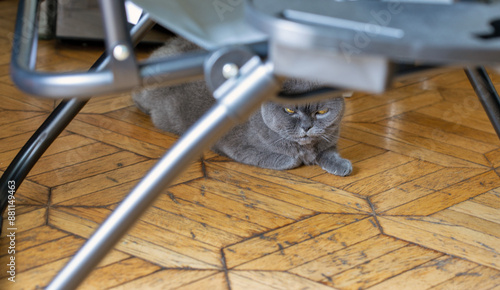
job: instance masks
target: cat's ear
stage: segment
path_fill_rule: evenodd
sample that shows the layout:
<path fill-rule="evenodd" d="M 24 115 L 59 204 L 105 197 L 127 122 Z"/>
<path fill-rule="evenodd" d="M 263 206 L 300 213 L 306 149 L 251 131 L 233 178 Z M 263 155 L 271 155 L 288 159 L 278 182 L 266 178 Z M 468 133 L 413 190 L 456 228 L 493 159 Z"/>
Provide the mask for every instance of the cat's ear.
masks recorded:
<path fill-rule="evenodd" d="M 335 112 L 342 111 L 344 111 L 343 110 L 345 106 L 345 102 L 343 97 L 338 97 L 336 98 L 330 99 L 327 103 L 330 110 Z"/>

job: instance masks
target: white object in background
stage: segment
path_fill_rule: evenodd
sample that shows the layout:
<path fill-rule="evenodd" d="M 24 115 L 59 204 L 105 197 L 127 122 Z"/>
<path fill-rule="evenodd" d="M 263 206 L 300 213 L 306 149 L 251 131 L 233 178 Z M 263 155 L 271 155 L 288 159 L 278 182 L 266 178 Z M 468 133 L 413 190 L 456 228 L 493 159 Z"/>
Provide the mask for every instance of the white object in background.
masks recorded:
<path fill-rule="evenodd" d="M 139 20 L 142 14 L 143 10 L 139 7 L 130 1 L 126 1 L 125 3 L 125 7 L 127 16 L 127 21 L 132 24 L 135 25 Z"/>

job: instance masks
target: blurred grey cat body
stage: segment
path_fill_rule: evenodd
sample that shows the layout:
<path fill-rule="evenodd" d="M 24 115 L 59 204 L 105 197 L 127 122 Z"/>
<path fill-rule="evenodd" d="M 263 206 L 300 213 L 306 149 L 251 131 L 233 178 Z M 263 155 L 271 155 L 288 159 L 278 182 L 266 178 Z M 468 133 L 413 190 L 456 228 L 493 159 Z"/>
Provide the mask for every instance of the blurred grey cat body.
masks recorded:
<path fill-rule="evenodd" d="M 303 164 L 309 165 L 317 164 L 330 173 L 341 176 L 349 175 L 352 170 L 351 162 L 346 159 L 341 158 L 336 149 L 341 120 L 344 112 L 344 98 L 335 98 L 316 103 L 301 105 L 284 105 L 271 102 L 264 103 L 247 121 L 236 126 L 212 147 L 214 151 L 242 163 L 267 168 L 281 170 L 294 168 Z M 204 81 L 197 81 L 174 86 L 146 89 L 133 95 L 135 103 L 141 110 L 150 115 L 155 126 L 166 131 L 181 135 L 205 113 L 215 102 Z M 153 57 L 166 55 L 193 50 L 195 46 L 185 41 L 176 39 L 154 53 Z M 284 81 L 283 90 L 287 93 L 303 92 L 315 87 L 314 83 L 297 80 Z"/>

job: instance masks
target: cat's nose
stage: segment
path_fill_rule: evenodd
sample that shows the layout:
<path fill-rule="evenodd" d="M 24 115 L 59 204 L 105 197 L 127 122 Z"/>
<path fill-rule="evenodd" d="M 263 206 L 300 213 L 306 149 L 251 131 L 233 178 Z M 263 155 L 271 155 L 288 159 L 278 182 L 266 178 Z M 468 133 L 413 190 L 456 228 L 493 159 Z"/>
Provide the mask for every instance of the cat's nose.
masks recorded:
<path fill-rule="evenodd" d="M 313 126 L 308 124 L 306 125 L 302 125 L 301 128 L 303 129 L 304 133 L 307 133 L 312 127 Z"/>

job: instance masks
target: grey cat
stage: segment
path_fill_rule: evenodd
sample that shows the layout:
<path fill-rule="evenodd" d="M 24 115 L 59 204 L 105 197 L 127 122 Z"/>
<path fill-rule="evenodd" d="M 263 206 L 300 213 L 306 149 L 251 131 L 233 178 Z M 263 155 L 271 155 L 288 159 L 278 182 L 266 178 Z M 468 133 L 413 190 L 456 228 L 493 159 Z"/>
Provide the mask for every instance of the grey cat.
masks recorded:
<path fill-rule="evenodd" d="M 212 149 L 219 154 L 229 157 L 238 162 L 270 169 L 283 170 L 295 168 L 303 164 L 308 165 L 318 165 L 328 172 L 340 176 L 348 176 L 352 171 L 352 166 L 350 161 L 341 157 L 337 150 L 337 143 L 341 121 L 344 111 L 344 99 L 339 97 L 315 103 L 303 105 L 284 105 L 272 102 L 265 103 L 245 123 L 239 124 L 217 142 Z M 153 122 L 156 127 L 166 131 L 181 135 L 203 115 L 215 102 L 204 81 L 197 81 L 174 86 L 145 89 L 132 95 L 137 106 L 144 112 L 150 115 Z M 180 38 L 175 38 L 164 46 L 153 53 L 151 57 L 156 57 L 175 54 L 197 49 L 195 45 Z M 308 91 L 318 86 L 314 83 L 294 79 L 283 82 L 283 93 L 294 93 Z"/>

